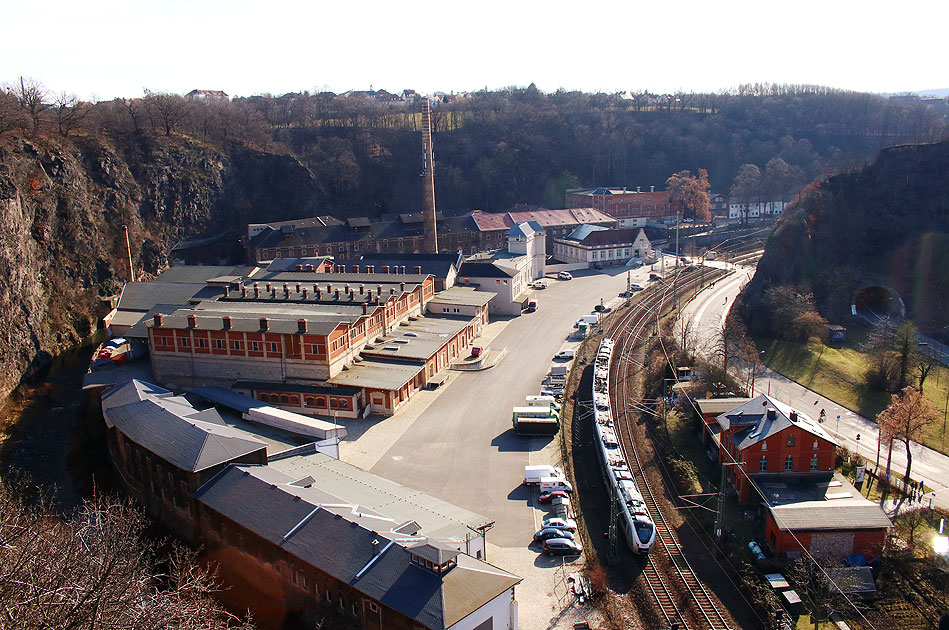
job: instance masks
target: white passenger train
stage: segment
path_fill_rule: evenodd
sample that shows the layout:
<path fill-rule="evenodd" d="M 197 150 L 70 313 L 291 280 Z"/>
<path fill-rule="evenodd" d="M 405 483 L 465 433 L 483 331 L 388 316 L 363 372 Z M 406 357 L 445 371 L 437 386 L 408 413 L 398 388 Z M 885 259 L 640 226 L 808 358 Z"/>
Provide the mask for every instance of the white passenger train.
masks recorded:
<path fill-rule="evenodd" d="M 610 491 L 614 493 L 621 508 L 619 523 L 630 549 L 639 553 L 647 554 L 655 542 L 655 526 L 647 511 L 642 497 L 628 463 L 624 457 L 617 438 L 610 406 L 609 389 L 609 370 L 613 347 L 613 339 L 605 338 L 599 346 L 594 366 L 593 395 L 596 434 L 604 473 Z"/>

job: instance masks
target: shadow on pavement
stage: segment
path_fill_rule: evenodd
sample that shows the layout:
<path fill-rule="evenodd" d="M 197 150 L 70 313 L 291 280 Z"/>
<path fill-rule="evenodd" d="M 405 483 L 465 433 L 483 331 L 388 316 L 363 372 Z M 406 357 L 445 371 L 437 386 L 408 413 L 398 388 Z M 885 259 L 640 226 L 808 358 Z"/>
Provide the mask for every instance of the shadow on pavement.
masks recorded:
<path fill-rule="evenodd" d="M 541 438 L 530 438 L 517 435 L 512 427 L 498 435 L 491 441 L 491 445 L 497 448 L 498 452 L 528 452 L 532 450 L 541 450 L 552 438 L 547 437 Z M 536 448 L 531 448 L 532 439 L 540 442 L 534 446 Z"/>

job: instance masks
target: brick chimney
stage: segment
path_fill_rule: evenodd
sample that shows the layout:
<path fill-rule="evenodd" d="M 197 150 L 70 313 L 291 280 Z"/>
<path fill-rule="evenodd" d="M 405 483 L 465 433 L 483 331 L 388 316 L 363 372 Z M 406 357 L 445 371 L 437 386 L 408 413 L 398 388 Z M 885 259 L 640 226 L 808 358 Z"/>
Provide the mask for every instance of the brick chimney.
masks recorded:
<path fill-rule="evenodd" d="M 301 291 L 301 285 L 300 283 L 296 283 L 295 288 L 296 293 L 300 293 Z"/>
<path fill-rule="evenodd" d="M 363 295 L 365 291 L 365 288 L 363 284 L 361 284 L 360 283 L 359 288 L 360 295 Z"/>
<path fill-rule="evenodd" d="M 306 333 L 307 331 L 307 321 L 305 318 L 302 318 L 298 319 L 298 332 L 302 333 Z"/>
<path fill-rule="evenodd" d="M 383 264 L 382 269 L 383 274 L 389 274 L 390 272 L 390 266 L 388 265 L 384 265 Z"/>
<path fill-rule="evenodd" d="M 222 317 L 222 321 L 223 329 L 226 330 L 230 330 L 232 325 L 232 320 L 230 316 L 224 316 Z"/>
<path fill-rule="evenodd" d="M 303 271 L 303 266 L 302 264 L 298 264 L 295 266 L 295 270 L 298 271 Z"/>
<path fill-rule="evenodd" d="M 367 268 L 367 273 L 372 274 L 376 273 L 375 272 L 375 266 L 373 265 L 369 265 Z"/>
<path fill-rule="evenodd" d="M 368 311 L 368 306 L 366 302 L 364 302 L 361 304 L 362 308 L 362 313 L 363 315 L 367 315 Z"/>
<path fill-rule="evenodd" d="M 269 319 L 265 317 L 263 317 L 259 319 L 259 321 L 261 330 L 265 331 L 269 331 Z"/>
<path fill-rule="evenodd" d="M 355 264 L 351 266 L 351 269 L 352 273 L 359 273 L 360 271 L 360 266 L 357 264 Z"/>
<path fill-rule="evenodd" d="M 308 290 L 305 286 L 302 290 L 302 296 L 303 300 L 306 300 L 308 297 Z"/>
<path fill-rule="evenodd" d="M 224 288 L 224 297 L 226 300 L 229 296 L 229 288 L 230 287 L 226 286 Z"/>
<path fill-rule="evenodd" d="M 271 284 L 272 283 L 268 282 L 266 284 L 266 292 L 271 292 Z"/>
<path fill-rule="evenodd" d="M 313 272 L 316 270 L 315 269 L 313 264 L 306 264 L 305 266 L 305 270 L 308 272 Z"/>
<path fill-rule="evenodd" d="M 276 299 L 276 292 L 277 290 L 275 285 L 271 290 L 271 299 Z"/>
<path fill-rule="evenodd" d="M 155 313 L 153 316 L 154 325 L 157 327 L 161 327 L 163 322 L 163 314 L 159 313 Z"/>
<path fill-rule="evenodd" d="M 413 271 L 416 274 L 421 274 L 422 272 L 422 267 L 419 265 L 415 265 Z"/>
<path fill-rule="evenodd" d="M 336 289 L 334 293 L 334 299 L 338 301 L 340 296 L 340 292 L 339 289 Z"/>
<path fill-rule="evenodd" d="M 254 297 L 259 299 L 260 295 L 260 289 L 258 283 L 254 283 Z"/>
<path fill-rule="evenodd" d="M 400 292 L 404 293 L 405 291 L 405 282 L 401 282 L 400 285 Z"/>
<path fill-rule="evenodd" d="M 241 289 L 241 296 L 242 298 L 246 298 L 247 295 L 247 291 L 246 287 L 242 286 Z"/>

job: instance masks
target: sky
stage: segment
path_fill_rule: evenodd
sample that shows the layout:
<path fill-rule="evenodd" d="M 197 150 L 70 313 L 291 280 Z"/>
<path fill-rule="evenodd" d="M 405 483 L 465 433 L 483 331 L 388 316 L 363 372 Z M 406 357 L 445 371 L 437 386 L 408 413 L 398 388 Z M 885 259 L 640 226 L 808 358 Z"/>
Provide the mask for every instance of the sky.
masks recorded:
<path fill-rule="evenodd" d="M 141 96 L 144 90 L 185 93 L 193 89 L 223 90 L 232 96 L 289 92 L 383 88 L 395 93 L 409 87 L 423 93 L 469 91 L 535 84 L 542 90 L 713 92 L 755 82 L 814 84 L 850 90 L 888 93 L 949 87 L 945 38 L 949 2 L 924 0 L 883 3 L 877 0 L 796 0 L 792 2 L 663 0 L 644 2 L 490 0 L 417 3 L 387 1 L 189 0 L 122 0 L 46 1 L 0 0 L 4 36 L 0 37 L 0 84 L 25 76 L 39 80 L 53 93 L 68 92 L 88 101 Z"/>

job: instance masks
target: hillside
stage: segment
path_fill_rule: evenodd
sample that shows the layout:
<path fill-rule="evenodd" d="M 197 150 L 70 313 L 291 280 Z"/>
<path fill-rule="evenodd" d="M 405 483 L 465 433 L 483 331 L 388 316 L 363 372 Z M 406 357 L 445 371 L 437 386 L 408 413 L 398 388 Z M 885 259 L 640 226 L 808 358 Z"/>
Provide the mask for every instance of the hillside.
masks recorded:
<path fill-rule="evenodd" d="M 316 189 L 311 173 L 292 157 L 253 150 L 236 144 L 214 149 L 184 137 L 132 134 L 107 137 L 8 139 L 0 146 L 0 206 L 4 215 L 0 231 L 0 276 L 6 280 L 0 288 L 0 395 L 5 397 L 24 375 L 42 370 L 55 354 L 87 335 L 107 308 L 101 299 L 117 294 L 128 277 L 123 226 L 128 225 L 137 277 L 157 272 L 167 265 L 168 250 L 179 240 L 230 230 L 235 235 L 246 222 L 266 218 L 289 218 L 308 212 Z M 222 249 L 216 256 L 240 260 L 242 253 Z"/>
<path fill-rule="evenodd" d="M 807 191 L 800 202 L 782 216 L 769 239 L 755 275 L 745 292 L 742 315 L 752 331 L 765 332 L 769 315 L 764 305 L 764 291 L 773 286 L 788 285 L 797 287 L 801 293 L 812 292 L 821 315 L 833 322 L 845 321 L 857 291 L 874 284 L 894 290 L 902 297 L 908 318 L 913 320 L 921 331 L 941 337 L 949 319 L 946 311 L 949 283 L 949 142 L 934 144 L 898 146 L 882 151 L 873 163 L 856 172 L 832 177 Z"/>

